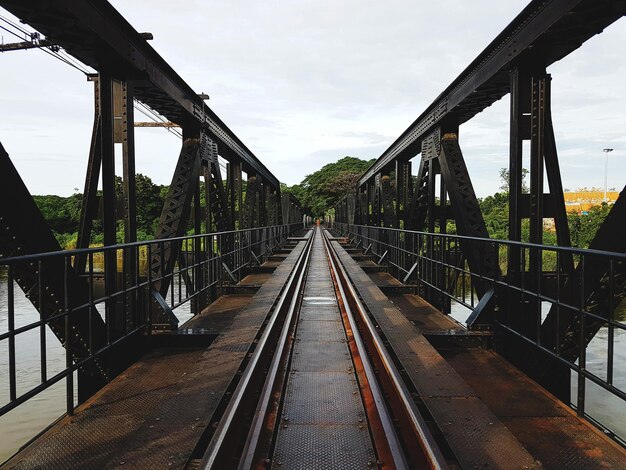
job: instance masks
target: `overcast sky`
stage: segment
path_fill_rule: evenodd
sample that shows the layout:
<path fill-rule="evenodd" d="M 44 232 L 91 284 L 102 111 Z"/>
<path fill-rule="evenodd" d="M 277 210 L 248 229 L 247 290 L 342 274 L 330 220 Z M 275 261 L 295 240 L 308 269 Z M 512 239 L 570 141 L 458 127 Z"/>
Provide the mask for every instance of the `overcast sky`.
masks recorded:
<path fill-rule="evenodd" d="M 505 2 L 446 0 L 437 2 L 388 0 L 383 2 L 308 0 L 272 1 L 112 1 L 137 30 L 153 32 L 155 39 L 150 43 L 196 91 L 210 94 L 209 105 L 282 182 L 292 185 L 327 163 L 347 155 L 368 159 L 378 157 L 528 2 L 515 0 Z M 93 117 L 93 87 L 81 73 L 37 50 L 0 54 L 0 139 L 33 194 L 69 194 L 83 188 Z M 620 20 L 549 70 L 553 77 L 553 117 L 565 188 L 604 186 L 604 147 L 614 147 L 609 163 L 609 187 L 622 188 L 626 182 L 626 61 L 623 48 L 626 43 L 626 21 Z M 508 96 L 460 128 L 461 145 L 479 197 L 498 191 L 498 170 L 508 165 Z M 137 169 L 157 182 L 169 184 L 180 146 L 180 139 L 163 129 L 141 129 L 136 129 Z M 3 34 L 4 43 L 14 39 Z"/>

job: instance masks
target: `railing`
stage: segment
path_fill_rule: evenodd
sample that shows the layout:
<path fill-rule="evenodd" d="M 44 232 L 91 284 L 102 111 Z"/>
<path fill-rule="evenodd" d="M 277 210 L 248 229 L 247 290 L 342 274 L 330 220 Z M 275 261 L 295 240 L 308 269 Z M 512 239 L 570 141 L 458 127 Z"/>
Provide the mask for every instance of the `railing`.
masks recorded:
<path fill-rule="evenodd" d="M 608 392 L 606 399 L 617 399 L 621 408 L 626 397 L 626 364 L 623 351 L 626 345 L 626 254 L 434 233 L 427 233 L 380 227 L 334 223 L 334 230 L 339 235 L 349 237 L 353 243 L 374 256 L 375 260 L 387 265 L 390 273 L 406 283 L 415 283 L 417 292 L 444 312 L 449 312 L 452 303 L 466 308 L 469 314 L 467 324 L 475 327 L 480 323 L 489 323 L 496 333 L 503 332 L 538 352 L 538 357 L 545 358 L 576 374 L 573 384 L 575 396 L 571 404 L 580 416 L 584 416 L 623 443 L 626 436 L 623 430 L 610 430 L 598 417 L 586 414 L 586 388 L 591 382 L 594 394 Z M 591 341 L 601 329 L 603 334 L 596 338 L 605 354 L 601 361 L 587 361 L 587 350 Z M 621 350 L 616 355 L 616 342 L 619 336 Z M 567 373 L 566 384 L 569 393 L 570 381 Z"/>
<path fill-rule="evenodd" d="M 71 415 L 77 401 L 75 393 L 75 375 L 84 387 L 83 398 L 96 391 L 118 372 L 125 359 L 142 348 L 144 334 L 151 334 L 155 314 L 163 308 L 175 311 L 189 302 L 192 314 L 196 314 L 219 294 L 221 284 L 239 281 L 246 266 L 257 264 L 291 233 L 303 225 L 294 224 L 156 240 L 104 247 L 29 255 L 0 259 L 0 282 L 5 284 L 6 289 L 0 289 L 0 354 L 7 355 L 0 362 L 3 368 L 0 393 L 9 396 L 0 403 L 0 417 L 63 379 L 66 383 L 66 410 Z M 30 355 L 38 353 L 38 382 L 30 387 L 20 383 L 20 363 L 17 353 L 27 350 Z M 25 321 L 16 307 L 16 284 L 39 312 L 37 321 Z M 48 357 L 51 339 L 46 328 L 51 329 L 64 347 L 64 365 L 52 364 Z M 156 302 L 154 295 L 159 291 L 165 304 Z M 175 262 L 167 263 L 167 258 L 175 255 Z M 78 386 L 78 401 L 82 403 L 81 390 Z M 1 299 L 3 290 L 7 299 Z"/>

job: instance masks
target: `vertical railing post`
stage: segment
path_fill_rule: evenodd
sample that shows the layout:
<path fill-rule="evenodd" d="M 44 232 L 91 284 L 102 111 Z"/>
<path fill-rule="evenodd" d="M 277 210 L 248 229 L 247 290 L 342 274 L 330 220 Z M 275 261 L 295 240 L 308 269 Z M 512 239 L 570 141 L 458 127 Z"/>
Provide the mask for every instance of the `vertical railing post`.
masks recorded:
<path fill-rule="evenodd" d="M 46 322 L 42 322 L 40 329 L 40 362 L 41 382 L 44 383 L 47 379 L 47 357 L 46 326 Z M 43 275 L 43 262 L 40 258 L 38 262 L 38 298 L 40 318 L 44 319 L 44 298 Z M 91 316 L 89 316 L 89 317 L 91 321 Z"/>
<path fill-rule="evenodd" d="M 15 340 L 15 320 L 14 297 L 14 266 L 9 264 L 7 282 L 8 322 L 8 331 L 9 335 L 8 339 L 9 359 L 9 380 L 10 400 L 13 401 L 16 399 L 16 363 Z"/>
<path fill-rule="evenodd" d="M 584 418 L 585 412 L 585 393 L 586 380 L 585 376 L 586 368 L 586 351 L 585 328 L 585 316 L 584 312 L 585 306 L 585 280 L 584 276 L 585 264 L 585 259 L 584 255 L 581 255 L 580 264 L 580 300 L 579 323 L 579 343 L 577 389 L 577 415 Z"/>
<path fill-rule="evenodd" d="M 615 306 L 613 305 L 614 297 L 614 267 L 613 260 L 609 259 L 609 308 L 607 317 L 608 321 L 608 332 L 607 371 L 607 382 L 609 385 L 613 385 L 613 374 L 614 352 L 614 340 L 615 342 L 614 333 L 614 312 Z"/>
<path fill-rule="evenodd" d="M 71 269 L 71 257 L 64 257 L 64 302 L 65 324 L 65 338 L 66 360 L 66 409 L 68 415 L 72 415 L 74 411 L 74 376 L 73 365 L 72 322 L 69 280 L 69 272 Z"/>

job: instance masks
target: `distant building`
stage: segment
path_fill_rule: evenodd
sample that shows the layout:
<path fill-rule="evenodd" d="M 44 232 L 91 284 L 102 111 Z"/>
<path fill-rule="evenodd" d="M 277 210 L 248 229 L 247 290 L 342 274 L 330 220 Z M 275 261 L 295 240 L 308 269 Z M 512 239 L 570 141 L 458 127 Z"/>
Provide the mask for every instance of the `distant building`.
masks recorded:
<path fill-rule="evenodd" d="M 592 207 L 601 205 L 604 200 L 604 191 L 594 190 L 590 191 L 586 191 L 564 192 L 565 203 L 567 212 L 585 213 Z M 608 191 L 607 196 L 608 204 L 611 205 L 615 203 L 619 195 L 619 191 Z"/>
<path fill-rule="evenodd" d="M 571 213 L 586 214 L 592 207 L 601 205 L 604 201 L 604 190 L 591 190 L 589 191 L 584 191 L 564 192 L 564 197 L 566 209 L 566 212 Z M 610 205 L 614 204 L 619 195 L 619 191 L 607 191 L 607 203 Z M 546 218 L 543 222 L 544 229 L 550 231 L 555 231 L 555 226 L 554 219 L 550 218 Z"/>

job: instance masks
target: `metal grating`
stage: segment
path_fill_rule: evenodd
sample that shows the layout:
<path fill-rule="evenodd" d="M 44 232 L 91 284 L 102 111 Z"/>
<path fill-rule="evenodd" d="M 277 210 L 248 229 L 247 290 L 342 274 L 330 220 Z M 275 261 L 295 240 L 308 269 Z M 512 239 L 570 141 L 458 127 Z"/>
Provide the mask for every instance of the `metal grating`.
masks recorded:
<path fill-rule="evenodd" d="M 539 465 L 535 460 L 498 419 L 475 395 L 473 391 L 415 327 L 381 291 L 369 277 L 337 242 L 332 242 L 340 259 L 367 308 L 375 319 L 406 372 L 451 448 L 463 468 L 506 468 L 514 461 L 516 468 L 534 468 Z"/>
<path fill-rule="evenodd" d="M 363 469 L 375 464 L 376 459 L 367 425 L 367 421 L 352 363 L 319 230 L 316 230 L 315 237 L 294 347 L 291 368 L 286 388 L 282 414 L 272 464 L 273 469 L 299 469 L 322 468 Z"/>
<path fill-rule="evenodd" d="M 33 469 L 106 468 L 124 465 L 125 468 L 183 468 L 205 427 L 210 423 L 212 416 L 229 384 L 236 373 L 259 329 L 271 309 L 305 244 L 300 241 L 270 279 L 263 285 L 246 308 L 240 311 L 208 349 L 195 349 L 167 350 L 146 356 L 129 368 L 77 410 L 75 416 L 63 420 L 9 461 L 5 468 Z"/>

